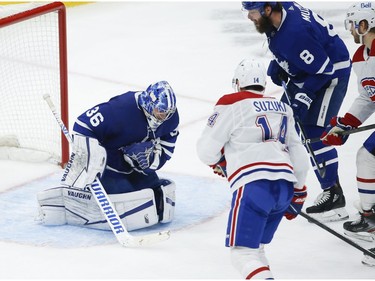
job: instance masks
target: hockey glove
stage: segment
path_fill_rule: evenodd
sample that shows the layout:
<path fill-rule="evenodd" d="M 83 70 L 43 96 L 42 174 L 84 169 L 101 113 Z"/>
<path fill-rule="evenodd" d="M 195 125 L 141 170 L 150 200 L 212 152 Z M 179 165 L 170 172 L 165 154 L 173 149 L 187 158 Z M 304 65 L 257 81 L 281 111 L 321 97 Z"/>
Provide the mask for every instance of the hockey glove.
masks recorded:
<path fill-rule="evenodd" d="M 279 86 L 282 86 L 282 81 L 288 82 L 288 75 L 283 68 L 281 68 L 279 64 L 274 60 L 272 60 L 269 65 L 267 72 L 267 75 L 270 76 L 273 83 Z"/>
<path fill-rule="evenodd" d="M 155 145 L 153 141 L 149 141 L 147 142 L 135 143 L 131 145 L 121 148 L 122 152 L 123 152 L 125 161 L 131 165 L 135 170 L 139 171 L 139 169 L 142 170 L 149 168 L 152 163 L 154 159 L 154 147 Z"/>
<path fill-rule="evenodd" d="M 98 140 L 93 138 L 81 135 L 75 134 L 73 136 L 72 152 L 68 164 L 65 169 L 64 173 L 61 180 L 61 185 L 83 189 L 94 181 L 96 177 L 101 177 L 105 169 L 107 158 L 106 149 L 100 145 Z"/>
<path fill-rule="evenodd" d="M 303 120 L 305 117 L 308 111 L 313 100 L 310 96 L 305 93 L 301 92 L 300 92 L 296 94 L 291 106 L 292 107 L 295 119 L 299 120 Z"/>
<path fill-rule="evenodd" d="M 209 166 L 213 169 L 214 173 L 218 175 L 223 177 L 227 177 L 226 166 L 226 160 L 224 154 L 219 161 L 219 162 L 213 165 L 211 165 Z"/>
<path fill-rule="evenodd" d="M 320 138 L 323 144 L 328 145 L 343 145 L 346 141 L 350 135 L 341 135 L 342 131 L 350 130 L 356 128 L 362 124 L 357 118 L 349 113 L 346 113 L 344 117 L 339 117 L 335 116 L 330 120 L 330 124 L 328 125 L 323 133 Z"/>
<path fill-rule="evenodd" d="M 304 203 L 307 196 L 307 189 L 305 185 L 302 189 L 298 189 L 294 188 L 294 195 L 290 204 L 284 215 L 288 220 L 291 220 L 295 218 L 301 211 Z"/>

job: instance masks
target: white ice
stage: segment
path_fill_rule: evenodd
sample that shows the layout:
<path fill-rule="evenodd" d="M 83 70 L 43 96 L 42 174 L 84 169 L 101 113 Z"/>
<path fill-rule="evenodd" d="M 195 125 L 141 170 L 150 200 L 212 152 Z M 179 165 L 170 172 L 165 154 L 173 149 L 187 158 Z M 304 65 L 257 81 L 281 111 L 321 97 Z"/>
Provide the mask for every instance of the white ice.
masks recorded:
<path fill-rule="evenodd" d="M 248 56 L 260 56 L 267 63 L 271 58 L 265 37 L 257 33 L 250 22 L 244 18 L 240 10 L 240 2 L 137 2 L 99 2 L 67 9 L 68 37 L 69 105 L 70 129 L 77 116 L 90 107 L 124 91 L 145 89 L 150 83 L 160 80 L 167 80 L 176 91 L 181 119 L 179 138 L 174 156 L 161 171 L 171 177 L 183 178 L 185 195 L 178 198 L 176 209 L 188 203 L 193 206 L 188 192 L 199 194 L 198 209 L 203 210 L 200 223 L 189 223 L 189 216 L 182 217 L 187 226 L 173 231 L 170 240 L 147 248 L 124 248 L 115 242 L 91 246 L 59 247 L 41 244 L 13 242 L 6 240 L 0 234 L 0 279 L 141 279 L 240 279 L 240 275 L 231 265 L 229 251 L 224 245 L 229 196 L 225 181 L 214 175 L 211 170 L 200 162 L 195 153 L 195 143 L 217 99 L 222 95 L 231 92 L 231 81 L 234 69 L 241 60 Z M 265 248 L 275 279 L 375 279 L 375 269 L 361 265 L 362 253 L 321 228 L 300 217 L 292 221 L 283 220 L 271 244 Z M 17 204 L 17 197 L 8 195 L 24 190 L 49 175 L 61 172 L 60 168 L 47 164 L 34 164 L 0 160 L 0 204 L 7 206 L 7 212 L 1 213 L 0 217 L 24 210 L 34 211 L 33 206 Z M 352 219 L 357 213 L 352 204 L 357 199 L 355 158 L 356 152 L 370 132 L 352 134 L 344 147 L 339 147 L 340 177 L 347 200 L 347 208 Z M 351 2 L 303 2 L 305 6 L 312 8 L 333 24 L 353 55 L 357 47 L 343 25 L 345 11 Z M 34 233 L 35 226 L 17 228 L 17 220 L 8 222 L 15 227 L 8 230 L 15 241 L 20 237 L 37 236 L 43 242 L 45 232 Z M 311 169 L 308 180 L 309 195 L 305 206 L 311 205 L 321 190 Z M 358 93 L 354 74 L 351 78 L 347 96 L 340 112 L 344 114 Z M 220 210 L 211 211 L 213 189 L 212 183 L 216 184 L 223 204 Z M 278 97 L 283 91 L 269 80 L 267 94 Z M 75 240 L 74 234 L 68 237 L 57 231 L 56 240 L 66 244 L 66 239 Z M 330 223 L 329 226 L 342 233 L 342 223 Z M 204 182 L 210 182 L 212 186 L 206 191 Z M 371 248 L 374 244 L 362 243 L 362 247 Z M 374 123 L 375 117 L 371 117 L 365 124 Z M 39 186 L 42 190 L 50 186 Z"/>

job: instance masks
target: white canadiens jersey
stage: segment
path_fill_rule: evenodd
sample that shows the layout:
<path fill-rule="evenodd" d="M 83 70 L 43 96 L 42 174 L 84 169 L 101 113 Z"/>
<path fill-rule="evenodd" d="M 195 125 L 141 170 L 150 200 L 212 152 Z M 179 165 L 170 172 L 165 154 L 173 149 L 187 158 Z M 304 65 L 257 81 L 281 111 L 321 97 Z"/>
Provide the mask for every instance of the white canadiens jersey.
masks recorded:
<path fill-rule="evenodd" d="M 216 164 L 224 153 L 227 164 L 227 174 L 232 192 L 249 182 L 262 179 L 273 180 L 283 179 L 294 183 L 296 189 L 304 186 L 309 166 L 307 153 L 296 131 L 292 109 L 284 103 L 273 98 L 263 97 L 260 93 L 243 91 L 237 93 L 226 95 L 219 99 L 210 118 L 197 143 L 197 153 L 202 162 L 208 165 Z"/>
<path fill-rule="evenodd" d="M 348 112 L 358 118 L 362 123 L 368 119 L 372 114 L 375 110 L 375 40 L 373 40 L 372 45 L 370 50 L 363 45 L 357 50 L 353 57 L 353 69 L 357 76 L 358 90 L 360 94 L 355 100 Z"/>

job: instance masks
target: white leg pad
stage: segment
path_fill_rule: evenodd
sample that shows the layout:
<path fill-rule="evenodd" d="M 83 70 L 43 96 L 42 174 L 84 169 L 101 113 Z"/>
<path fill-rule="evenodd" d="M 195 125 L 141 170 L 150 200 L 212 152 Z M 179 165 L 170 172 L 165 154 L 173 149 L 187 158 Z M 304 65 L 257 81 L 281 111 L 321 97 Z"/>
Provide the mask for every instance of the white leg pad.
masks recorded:
<path fill-rule="evenodd" d="M 39 204 L 39 215 L 37 219 L 45 225 L 57 225 L 66 224 L 82 226 L 96 229 L 111 230 L 95 199 L 91 192 L 79 189 L 60 187 L 59 188 L 49 189 L 38 193 L 37 197 Z M 152 189 L 145 189 L 134 192 L 121 194 L 109 195 L 111 201 L 118 213 L 128 231 L 149 227 L 158 223 L 158 218 L 155 201 L 154 193 Z"/>
<path fill-rule="evenodd" d="M 87 191 L 79 189 L 67 188 L 63 188 L 63 198 L 65 206 L 66 212 L 67 223 L 71 225 L 77 225 L 95 228 L 100 229 L 110 229 L 109 225 L 106 224 L 106 220 L 104 216 L 103 216 L 99 207 L 90 191 Z"/>
<path fill-rule="evenodd" d="M 176 186 L 174 182 L 170 180 L 169 179 L 170 183 L 169 184 L 164 186 L 162 184 L 161 188 L 163 195 L 163 219 L 159 222 L 163 223 L 167 223 L 172 221 L 174 217 L 175 207 L 176 196 L 175 194 Z"/>
<path fill-rule="evenodd" d="M 154 225 L 158 223 L 158 217 L 156 207 L 155 199 L 153 190 L 149 188 L 138 191 L 129 193 L 110 195 L 109 196 L 111 200 L 119 214 L 126 227 L 129 231 L 148 227 Z"/>
<path fill-rule="evenodd" d="M 37 198 L 39 205 L 39 214 L 35 219 L 45 225 L 61 225 L 66 224 L 66 215 L 63 197 L 62 194 L 62 190 L 61 186 L 56 188 L 48 189 L 37 193 Z"/>

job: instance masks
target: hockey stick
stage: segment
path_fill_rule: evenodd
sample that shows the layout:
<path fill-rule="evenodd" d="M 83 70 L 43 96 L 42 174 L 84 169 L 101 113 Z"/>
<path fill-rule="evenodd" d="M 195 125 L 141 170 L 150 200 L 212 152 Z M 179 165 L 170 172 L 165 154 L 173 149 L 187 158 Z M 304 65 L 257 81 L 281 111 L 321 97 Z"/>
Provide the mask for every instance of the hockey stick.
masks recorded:
<path fill-rule="evenodd" d="M 106 219 L 119 243 L 123 246 L 127 247 L 131 247 L 149 245 L 158 242 L 164 241 L 170 238 L 170 231 L 165 231 L 152 234 L 145 235 L 139 236 L 134 236 L 129 233 L 120 218 L 107 193 L 101 183 L 97 176 L 94 181 L 91 185 L 91 191 L 99 207 Z M 45 94 L 43 97 L 48 104 L 56 120 L 65 136 L 70 144 L 73 142 L 72 138 L 68 130 L 61 119 L 49 95 Z"/>
<path fill-rule="evenodd" d="M 372 125 L 363 126 L 358 128 L 350 129 L 352 130 L 347 130 L 340 132 L 336 133 L 339 135 L 343 136 L 368 130 L 375 129 L 375 124 L 370 124 Z M 303 141 L 303 144 L 308 143 L 313 143 L 321 141 L 320 137 L 316 137 L 316 138 L 307 139 Z"/>
<path fill-rule="evenodd" d="M 316 219 L 308 215 L 302 211 L 301 210 L 300 215 L 308 220 L 308 221 L 313 223 L 317 225 L 335 236 L 347 243 L 356 248 L 365 254 L 375 259 L 375 253 L 373 253 L 370 251 L 362 247 L 356 243 L 352 240 L 340 234 L 334 230 L 322 223 Z"/>
<path fill-rule="evenodd" d="M 311 143 L 306 142 L 306 134 L 304 129 L 299 119 L 295 119 L 297 125 L 299 129 L 300 133 L 302 137 L 302 141 L 307 149 L 315 166 L 317 167 L 317 170 L 320 176 L 323 178 L 325 177 L 326 169 L 326 164 L 324 160 L 321 164 L 323 166 L 321 167 L 318 163 L 315 154 L 310 144 Z M 285 93 L 285 95 L 290 106 L 291 106 L 291 102 L 285 81 L 282 80 L 282 85 L 284 89 Z"/>

